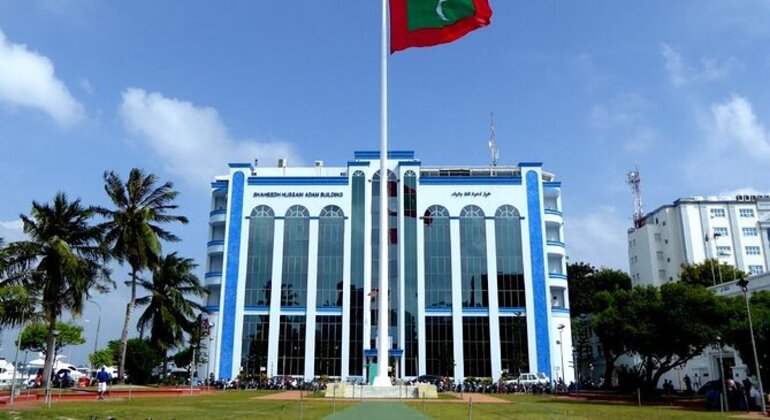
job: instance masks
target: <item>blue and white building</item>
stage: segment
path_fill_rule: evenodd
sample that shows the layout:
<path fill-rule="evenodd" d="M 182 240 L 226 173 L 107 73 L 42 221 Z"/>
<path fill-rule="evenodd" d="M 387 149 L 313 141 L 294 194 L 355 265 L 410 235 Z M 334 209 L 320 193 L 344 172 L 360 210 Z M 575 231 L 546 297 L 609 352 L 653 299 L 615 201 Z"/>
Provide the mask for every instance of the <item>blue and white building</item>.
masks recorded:
<path fill-rule="evenodd" d="M 499 378 L 505 372 L 543 372 L 553 378 L 573 379 L 571 337 L 560 183 L 538 163 L 521 163 L 515 167 L 424 166 L 409 150 L 388 152 L 389 292 L 390 307 L 389 350 L 394 377 L 409 377 L 432 374 L 454 377 L 458 381 L 470 376 Z M 369 364 L 376 356 L 379 247 L 379 152 L 357 152 L 345 166 L 328 167 L 318 160 L 313 167 L 290 168 L 282 158 L 275 168 L 246 163 L 230 163 L 228 173 L 212 181 L 206 286 L 211 292 L 207 303 L 213 323 L 209 360 L 216 378 L 234 378 L 240 373 L 312 377 L 322 375 L 346 379 L 367 377 Z"/>

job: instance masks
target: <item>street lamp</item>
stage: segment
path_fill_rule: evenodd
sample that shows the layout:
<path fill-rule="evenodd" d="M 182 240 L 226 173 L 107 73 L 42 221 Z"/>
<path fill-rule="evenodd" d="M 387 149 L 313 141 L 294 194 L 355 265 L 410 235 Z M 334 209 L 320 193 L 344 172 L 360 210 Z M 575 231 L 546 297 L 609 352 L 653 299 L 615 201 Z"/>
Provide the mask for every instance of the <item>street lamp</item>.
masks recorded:
<path fill-rule="evenodd" d="M 722 387 L 722 394 L 720 398 L 720 408 L 722 412 L 729 409 L 728 406 L 727 394 L 726 385 L 726 380 L 724 372 L 724 367 L 722 351 L 722 345 L 720 336 L 716 336 L 717 341 L 719 345 L 718 349 L 719 359 L 719 365 Z"/>
<path fill-rule="evenodd" d="M 96 353 L 98 349 L 98 345 L 100 326 L 102 308 L 101 307 L 97 302 L 93 300 L 89 300 L 89 302 L 93 303 L 99 309 L 99 313 L 97 323 L 94 346 L 94 353 Z"/>
<path fill-rule="evenodd" d="M 53 366 L 56 362 L 56 340 L 60 332 L 59 330 L 55 329 L 51 331 L 53 339 L 53 360 L 51 368 L 51 371 L 48 372 L 49 377 L 44 379 L 46 382 L 45 398 L 49 408 L 52 400 L 51 395 L 51 384 L 52 380 L 51 379 L 53 370 Z"/>
<path fill-rule="evenodd" d="M 761 376 L 760 367 L 758 359 L 755 340 L 751 313 L 748 295 L 748 279 L 743 277 L 736 283 L 741 289 L 745 298 L 751 338 L 754 359 L 758 381 L 759 391 L 761 398 L 761 410 L 764 415 L 766 412 L 766 407 L 765 398 Z"/>
<path fill-rule="evenodd" d="M 563 350 L 563 331 L 565 327 L 565 325 L 561 324 L 558 325 L 559 335 L 559 343 L 560 347 L 561 363 L 560 367 L 561 373 L 561 378 L 564 383 L 565 379 L 564 357 Z"/>

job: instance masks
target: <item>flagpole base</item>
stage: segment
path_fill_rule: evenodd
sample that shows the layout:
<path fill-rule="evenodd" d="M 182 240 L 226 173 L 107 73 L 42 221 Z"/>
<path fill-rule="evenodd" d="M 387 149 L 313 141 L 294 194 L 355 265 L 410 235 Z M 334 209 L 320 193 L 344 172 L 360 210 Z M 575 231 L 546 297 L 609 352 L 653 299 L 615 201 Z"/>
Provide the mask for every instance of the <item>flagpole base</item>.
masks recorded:
<path fill-rule="evenodd" d="M 390 378 L 387 376 L 379 376 L 379 375 L 374 378 L 372 386 L 377 387 L 391 387 L 392 385 Z"/>

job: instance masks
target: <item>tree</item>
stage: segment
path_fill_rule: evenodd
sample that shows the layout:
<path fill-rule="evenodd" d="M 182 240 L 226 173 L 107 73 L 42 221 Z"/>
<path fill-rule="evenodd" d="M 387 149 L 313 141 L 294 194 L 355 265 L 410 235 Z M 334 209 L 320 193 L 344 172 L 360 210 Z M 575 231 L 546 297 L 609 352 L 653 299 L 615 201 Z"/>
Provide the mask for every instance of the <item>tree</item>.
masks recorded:
<path fill-rule="evenodd" d="M 132 338 L 127 341 L 126 348 L 125 370 L 132 384 L 145 384 L 149 382 L 152 376 L 153 370 L 162 362 L 158 353 L 147 340 L 136 338 Z M 107 346 L 107 350 L 112 352 L 113 360 L 118 360 L 121 354 L 121 345 L 120 340 L 111 340 Z"/>
<path fill-rule="evenodd" d="M 613 292 L 604 291 L 596 294 L 596 305 L 597 311 L 590 320 L 590 324 L 596 334 L 603 351 L 605 365 L 604 378 L 604 387 L 612 387 L 612 376 L 616 361 L 622 355 L 628 351 L 627 341 L 629 324 L 621 308 L 630 298 L 630 292 L 625 290 L 617 290 Z"/>
<path fill-rule="evenodd" d="M 47 356 L 48 352 L 47 344 L 48 326 L 44 323 L 33 323 L 24 328 L 20 336 L 20 349 L 27 351 L 40 352 Z M 79 345 L 85 343 L 83 335 L 84 330 L 82 326 L 69 324 L 62 322 L 56 322 L 56 329 L 57 333 L 54 352 L 58 354 L 62 348 L 71 345 Z"/>
<path fill-rule="evenodd" d="M 105 348 L 89 354 L 89 361 L 92 367 L 97 369 L 102 366 L 114 366 L 116 362 L 114 357 L 116 352 L 109 349 L 110 348 Z"/>
<path fill-rule="evenodd" d="M 745 277 L 746 273 L 732 266 L 714 259 L 706 259 L 703 263 L 689 264 L 682 264 L 679 276 L 680 281 L 687 284 L 707 287 L 727 281 L 731 281 L 736 279 Z"/>
<path fill-rule="evenodd" d="M 9 244 L 7 248 L 7 268 L 11 275 L 6 279 L 6 283 L 24 286 L 34 297 L 39 305 L 41 317 L 47 326 L 45 351 L 46 357 L 43 380 L 47 382 L 51 376 L 54 353 L 54 331 L 63 312 L 68 311 L 75 316 L 79 315 L 92 290 L 104 292 L 113 284 L 109 277 L 109 271 L 105 265 L 108 255 L 100 245 L 103 235 L 103 228 L 89 224 L 95 208 L 82 205 L 79 199 L 70 202 L 64 193 L 57 193 L 51 205 L 33 202 L 30 216 L 22 215 L 23 231 L 30 239 Z"/>
<path fill-rule="evenodd" d="M 150 329 L 149 343 L 160 352 L 164 361 L 164 377 L 166 372 L 166 356 L 169 349 L 184 343 L 184 332 L 193 335 L 199 331 L 200 325 L 199 321 L 196 317 L 196 313 L 206 310 L 201 304 L 188 297 L 202 297 L 208 294 L 193 271 L 197 266 L 192 259 L 179 257 L 175 252 L 165 257 L 160 257 L 154 269 L 152 281 L 140 280 L 139 285 L 151 294 L 140 298 L 136 299 L 137 306 L 147 306 L 137 322 L 141 338 L 146 330 Z"/>
<path fill-rule="evenodd" d="M 6 278 L 14 276 L 9 272 L 10 256 L 8 251 L 4 244 L 3 238 L 0 238 L 0 326 L 4 327 L 8 326 L 13 327 L 19 326 L 36 318 L 34 311 L 35 302 L 34 298 L 24 286 L 13 283 Z"/>
<path fill-rule="evenodd" d="M 105 189 L 114 209 L 100 207 L 96 210 L 108 220 L 101 225 L 106 230 L 104 242 L 109 248 L 112 255 L 121 263 L 127 262 L 130 267 L 130 298 L 126 308 L 125 318 L 120 340 L 120 354 L 118 366 L 119 380 L 123 378 L 130 321 L 136 304 L 136 290 L 139 279 L 139 274 L 142 270 L 155 266 L 161 253 L 160 241 L 179 241 L 177 236 L 161 228 L 161 224 L 173 222 L 187 223 L 188 219 L 184 216 L 170 215 L 169 211 L 175 210 L 178 206 L 173 203 L 179 193 L 173 189 L 173 184 L 169 181 L 156 188 L 157 178 L 154 174 L 145 174 L 142 170 L 135 168 L 130 171 L 128 180 L 124 183 L 115 172 L 109 171 L 104 173 Z"/>
<path fill-rule="evenodd" d="M 728 298 L 727 303 L 729 310 L 728 321 L 724 331 L 724 342 L 735 348 L 739 353 L 741 358 L 747 365 L 752 374 L 757 374 L 746 309 L 746 302 L 742 294 L 733 298 Z M 750 303 L 757 354 L 761 368 L 761 377 L 764 385 L 770 384 L 770 291 L 759 291 L 753 293 L 750 299 Z"/>
<path fill-rule="evenodd" d="M 631 289 L 631 280 L 627 273 L 622 271 L 608 268 L 602 268 L 598 270 L 591 266 L 581 262 L 568 265 L 568 276 L 570 284 L 569 295 L 571 312 L 576 315 L 595 313 L 597 309 L 595 297 L 597 293 L 604 291 L 611 292 L 618 289 L 625 290 Z"/>

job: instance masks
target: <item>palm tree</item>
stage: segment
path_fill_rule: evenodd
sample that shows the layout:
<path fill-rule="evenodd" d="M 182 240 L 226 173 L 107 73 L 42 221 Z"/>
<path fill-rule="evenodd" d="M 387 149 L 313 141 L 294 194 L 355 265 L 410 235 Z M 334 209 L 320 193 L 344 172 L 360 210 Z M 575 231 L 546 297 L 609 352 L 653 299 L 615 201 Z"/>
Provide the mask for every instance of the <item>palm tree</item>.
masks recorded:
<path fill-rule="evenodd" d="M 30 240 L 14 242 L 6 248 L 8 269 L 5 284 L 23 286 L 32 294 L 39 303 L 41 317 L 48 327 L 46 342 L 47 351 L 43 379 L 47 382 L 50 377 L 55 354 L 54 349 L 55 325 L 65 310 L 76 316 L 82 312 L 83 306 L 93 290 L 105 293 L 113 284 L 105 264 L 108 258 L 107 252 L 100 246 L 103 236 L 103 228 L 89 224 L 95 212 L 94 207 L 84 207 L 79 199 L 70 202 L 64 193 L 58 193 L 51 205 L 33 202 L 30 216 L 21 215 L 23 230 Z"/>
<path fill-rule="evenodd" d="M 120 358 L 118 368 L 118 378 L 123 382 L 129 326 L 136 302 L 136 287 L 139 280 L 138 276 L 141 271 L 155 266 L 161 253 L 160 240 L 179 241 L 178 237 L 160 227 L 162 223 L 176 222 L 187 223 L 188 219 L 183 216 L 169 215 L 168 212 L 179 207 L 173 203 L 179 193 L 173 189 L 173 184 L 169 181 L 156 188 L 157 178 L 154 174 L 145 174 L 142 170 L 135 168 L 130 171 L 129 177 L 125 185 L 118 175 L 111 171 L 104 173 L 105 190 L 115 210 L 99 207 L 96 211 L 108 220 L 101 225 L 105 230 L 104 241 L 112 256 L 122 263 L 127 262 L 130 267 L 130 299 L 127 305 L 119 349 Z"/>
<path fill-rule="evenodd" d="M 25 320 L 29 320 L 34 317 L 33 311 L 34 307 L 34 299 L 24 286 L 17 284 L 12 284 L 13 273 L 9 272 L 9 265 L 10 257 L 8 249 L 5 246 L 3 238 L 0 238 L 0 326 L 5 327 L 9 326 L 14 327 L 22 325 Z"/>
<path fill-rule="evenodd" d="M 167 353 L 169 349 L 183 343 L 185 332 L 192 334 L 197 324 L 196 311 L 201 312 L 205 310 L 202 304 L 187 297 L 194 297 L 201 298 L 207 294 L 207 290 L 202 286 L 193 271 L 197 266 L 192 259 L 179 257 L 175 252 L 165 257 L 160 257 L 153 271 L 152 281 L 140 280 L 139 285 L 151 294 L 143 297 L 136 299 L 137 306 L 147 306 L 137 322 L 141 338 L 149 328 L 150 342 L 163 355 L 165 376 Z"/>

